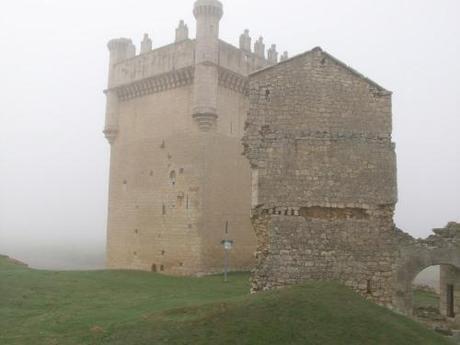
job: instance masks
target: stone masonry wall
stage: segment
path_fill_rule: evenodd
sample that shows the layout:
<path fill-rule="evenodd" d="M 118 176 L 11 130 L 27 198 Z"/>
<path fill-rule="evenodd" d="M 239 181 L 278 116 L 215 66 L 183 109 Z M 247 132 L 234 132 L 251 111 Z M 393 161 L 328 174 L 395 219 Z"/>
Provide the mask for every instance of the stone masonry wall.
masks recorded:
<path fill-rule="evenodd" d="M 312 51 L 250 75 L 250 109 L 243 143 L 253 171 L 253 222 L 258 240 L 257 265 L 253 275 L 253 290 L 257 291 L 313 279 L 338 280 L 353 288 L 359 293 L 382 304 L 390 305 L 392 300 L 392 285 L 395 250 L 393 212 L 396 201 L 396 160 L 391 135 L 391 93 L 369 80 L 320 49 L 316 48 Z"/>

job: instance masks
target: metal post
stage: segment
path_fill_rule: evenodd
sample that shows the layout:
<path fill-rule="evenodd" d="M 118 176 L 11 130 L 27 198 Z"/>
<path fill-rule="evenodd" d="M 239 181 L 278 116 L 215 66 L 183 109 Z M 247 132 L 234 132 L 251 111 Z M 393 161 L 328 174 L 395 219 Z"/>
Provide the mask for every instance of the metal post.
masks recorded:
<path fill-rule="evenodd" d="M 227 274 L 228 270 L 228 251 L 225 247 L 224 249 L 224 282 L 227 282 L 228 280 Z"/>
<path fill-rule="evenodd" d="M 229 251 L 232 249 L 233 241 L 228 239 L 229 227 L 229 223 L 230 222 L 226 221 L 225 226 L 225 231 L 224 240 L 220 241 L 223 246 L 224 250 L 224 282 L 228 282 L 229 259 Z"/>

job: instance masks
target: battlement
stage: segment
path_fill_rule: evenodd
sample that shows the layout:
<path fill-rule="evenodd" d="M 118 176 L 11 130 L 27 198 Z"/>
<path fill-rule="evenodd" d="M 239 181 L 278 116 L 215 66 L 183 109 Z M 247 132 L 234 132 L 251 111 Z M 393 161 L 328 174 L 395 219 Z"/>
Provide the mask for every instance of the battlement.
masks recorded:
<path fill-rule="evenodd" d="M 114 65 L 113 76 L 112 82 L 109 88 L 114 88 L 133 83 L 152 77 L 195 65 L 195 40 L 186 39 L 149 51 L 143 50 L 140 54 L 129 57 L 119 62 Z M 246 76 L 255 71 L 268 66 L 269 61 L 249 51 L 238 48 L 224 41 L 219 40 L 219 66 L 225 69 L 238 74 L 242 76 Z M 131 42 L 129 39 L 125 42 Z"/>
<path fill-rule="evenodd" d="M 117 63 L 114 65 L 112 84 L 108 86 L 111 88 L 136 82 L 156 75 L 160 75 L 171 71 L 180 69 L 194 65 L 194 55 L 195 41 L 189 39 L 173 43 L 130 58 Z"/>
<path fill-rule="evenodd" d="M 248 76 L 252 72 L 262 68 L 268 66 L 268 61 L 264 58 L 244 49 L 238 48 L 224 41 L 220 40 L 219 43 L 219 66 L 244 76 Z"/>

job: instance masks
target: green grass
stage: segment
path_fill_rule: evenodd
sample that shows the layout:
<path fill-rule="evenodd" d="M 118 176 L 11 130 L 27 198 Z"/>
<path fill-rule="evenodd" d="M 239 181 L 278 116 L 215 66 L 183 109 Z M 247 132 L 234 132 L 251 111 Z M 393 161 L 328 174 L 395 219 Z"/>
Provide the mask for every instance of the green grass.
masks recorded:
<path fill-rule="evenodd" d="M 414 291 L 413 300 L 413 304 L 415 308 L 431 308 L 438 309 L 439 307 L 439 301 L 440 297 L 436 293 L 432 292 L 415 289 Z"/>
<path fill-rule="evenodd" d="M 57 272 L 32 270 L 9 263 L 5 257 L 0 257 L 0 345 L 30 344 L 35 345 L 86 345 L 229 344 L 329 345 L 364 345 L 381 344 L 402 345 L 407 344 L 432 345 L 451 344 L 447 340 L 415 322 L 366 301 L 342 286 L 330 283 L 308 283 L 301 286 L 249 296 L 248 274 L 231 274 L 229 283 L 223 283 L 221 275 L 202 278 L 176 278 L 141 272 L 115 271 L 81 272 Z"/>

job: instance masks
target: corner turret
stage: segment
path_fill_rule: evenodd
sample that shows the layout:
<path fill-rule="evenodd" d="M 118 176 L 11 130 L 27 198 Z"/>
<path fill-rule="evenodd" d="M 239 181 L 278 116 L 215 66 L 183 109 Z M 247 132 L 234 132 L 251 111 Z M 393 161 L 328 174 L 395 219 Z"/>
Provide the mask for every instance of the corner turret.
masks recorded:
<path fill-rule="evenodd" d="M 108 47 L 110 53 L 109 66 L 108 91 L 106 93 L 107 102 L 106 107 L 106 116 L 105 127 L 103 133 L 110 144 L 113 144 L 118 133 L 118 98 L 114 91 L 110 90 L 114 85 L 115 83 L 114 67 L 117 63 L 135 56 L 136 48 L 130 39 L 122 38 L 109 40 Z"/>
<path fill-rule="evenodd" d="M 265 45 L 263 41 L 263 37 L 261 35 L 258 40 L 255 42 L 254 47 L 254 53 L 259 57 L 265 59 Z"/>
<path fill-rule="evenodd" d="M 195 74 L 192 117 L 197 121 L 200 130 L 207 131 L 214 127 L 218 118 L 217 109 L 218 69 L 217 68 L 218 61 L 219 33 L 219 22 L 223 15 L 223 7 L 221 2 L 216 0 L 199 0 L 195 2 L 193 13 L 197 21 L 196 36 L 195 67 Z"/>
<path fill-rule="evenodd" d="M 151 51 L 152 49 L 152 41 L 147 33 L 145 33 L 144 36 L 143 40 L 141 43 L 140 55 L 141 54 L 145 54 Z"/>
<path fill-rule="evenodd" d="M 240 37 L 240 49 L 247 52 L 251 52 L 251 42 L 252 40 L 249 34 L 249 30 L 247 28 L 242 35 Z"/>
<path fill-rule="evenodd" d="M 270 64 L 277 64 L 278 62 L 278 54 L 275 43 L 274 45 L 273 43 L 271 47 L 268 51 L 268 60 Z"/>
<path fill-rule="evenodd" d="M 189 37 L 189 31 L 188 27 L 185 23 L 184 20 L 180 20 L 179 25 L 176 29 L 175 40 L 176 44 L 177 42 L 181 42 L 188 39 Z"/>
<path fill-rule="evenodd" d="M 284 61 L 288 60 L 289 56 L 289 55 L 287 51 L 284 51 L 282 55 L 280 60 L 281 62 Z"/>

